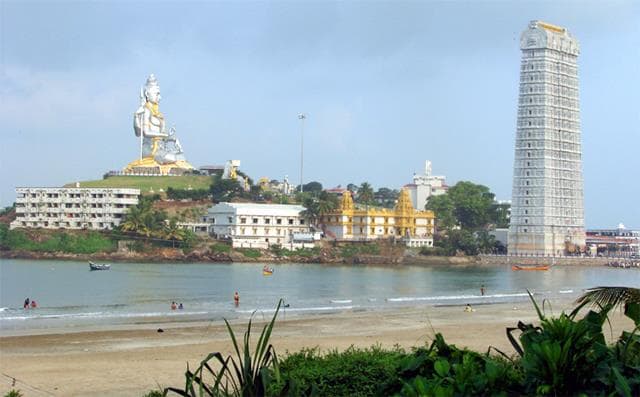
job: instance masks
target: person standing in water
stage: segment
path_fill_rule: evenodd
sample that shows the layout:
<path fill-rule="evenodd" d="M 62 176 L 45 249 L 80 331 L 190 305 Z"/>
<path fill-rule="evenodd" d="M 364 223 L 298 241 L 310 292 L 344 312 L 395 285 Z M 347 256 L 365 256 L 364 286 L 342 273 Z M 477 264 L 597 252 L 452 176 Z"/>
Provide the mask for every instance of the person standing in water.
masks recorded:
<path fill-rule="evenodd" d="M 482 286 L 481 284 L 480 291 L 482 296 L 486 295 L 485 294 L 485 288 L 484 283 Z"/>
<path fill-rule="evenodd" d="M 239 306 L 239 299 L 240 301 L 239 293 L 236 291 L 234 294 L 234 301 L 236 306 Z"/>
<path fill-rule="evenodd" d="M 30 302 L 30 298 L 27 297 L 24 302 L 23 307 L 24 309 L 28 309 L 29 307 Z"/>

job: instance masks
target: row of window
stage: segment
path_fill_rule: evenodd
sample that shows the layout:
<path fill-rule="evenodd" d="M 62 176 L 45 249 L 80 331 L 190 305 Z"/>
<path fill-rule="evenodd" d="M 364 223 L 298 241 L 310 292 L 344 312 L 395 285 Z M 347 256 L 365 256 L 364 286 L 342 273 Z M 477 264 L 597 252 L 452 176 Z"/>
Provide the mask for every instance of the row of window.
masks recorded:
<path fill-rule="evenodd" d="M 579 106 L 577 98 L 562 98 L 555 96 L 550 95 L 532 94 L 524 93 L 519 96 L 519 101 L 520 107 L 529 104 L 552 106 L 558 106 L 570 109 L 578 110 Z"/>
<path fill-rule="evenodd" d="M 271 235 L 273 234 L 278 236 L 282 235 L 286 237 L 288 229 L 276 228 L 272 230 L 269 228 L 264 228 L 264 233 L 259 233 L 259 229 L 255 227 L 249 228 L 241 227 L 239 230 L 239 235 Z M 295 230 L 291 228 L 290 235 L 297 232 L 304 233 L 308 231 L 304 229 Z M 275 234 L 271 233 L 275 230 Z"/>
<path fill-rule="evenodd" d="M 528 71 L 537 71 L 552 72 L 564 74 L 570 76 L 577 76 L 577 67 L 575 63 L 567 62 L 556 62 L 548 60 L 538 60 L 534 61 L 530 60 L 523 60 L 521 67 L 521 71 L 525 72 Z"/>
<path fill-rule="evenodd" d="M 47 227 L 64 228 L 83 228 L 83 227 L 95 229 L 113 228 L 115 225 L 112 221 L 111 223 L 99 222 L 95 223 L 73 222 L 28 222 L 24 221 L 20 223 L 20 226 L 25 227 L 42 227 L 49 228 Z"/>
<path fill-rule="evenodd" d="M 247 217 L 239 217 L 239 224 L 247 224 Z M 296 219 L 292 218 L 289 218 L 286 220 L 288 225 L 294 225 Z M 283 225 L 283 218 L 275 218 L 276 225 Z M 259 224 L 259 218 L 255 217 L 250 219 L 252 224 Z M 264 224 L 271 224 L 271 218 L 264 218 Z M 305 219 L 299 217 L 299 225 L 305 225 Z M 229 223 L 233 223 L 233 217 L 228 217 Z"/>

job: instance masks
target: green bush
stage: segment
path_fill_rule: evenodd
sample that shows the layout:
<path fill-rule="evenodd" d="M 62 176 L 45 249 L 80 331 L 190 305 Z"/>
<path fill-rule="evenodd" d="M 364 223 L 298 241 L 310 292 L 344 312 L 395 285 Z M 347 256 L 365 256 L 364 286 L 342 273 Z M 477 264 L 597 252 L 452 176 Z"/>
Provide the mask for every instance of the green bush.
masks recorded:
<path fill-rule="evenodd" d="M 141 397 L 163 397 L 164 395 L 163 391 L 152 390 Z"/>
<path fill-rule="evenodd" d="M 399 390 L 398 366 L 406 353 L 401 349 L 385 350 L 378 346 L 365 349 L 359 349 L 352 346 L 343 352 L 333 351 L 322 356 L 317 349 L 306 349 L 288 356 L 280 362 L 280 374 L 282 379 L 269 390 L 269 395 L 282 395 L 286 386 L 294 389 L 294 395 L 309 395 L 313 393 L 320 396 L 387 396 L 393 394 L 393 390 Z"/>
<path fill-rule="evenodd" d="M 231 247 L 229 244 L 223 243 L 215 243 L 210 246 L 210 248 L 211 252 L 216 253 L 228 253 L 231 251 Z"/>
<path fill-rule="evenodd" d="M 380 255 L 380 248 L 378 244 L 374 243 L 369 243 L 367 244 L 351 244 L 340 247 L 340 255 L 344 258 L 350 258 L 357 255 Z"/>
<path fill-rule="evenodd" d="M 42 241 L 33 241 L 23 230 L 15 229 L 3 231 L 0 235 L 0 245 L 4 248 L 14 250 L 19 250 L 45 252 L 62 252 L 78 254 L 89 254 L 99 252 L 110 252 L 116 250 L 116 243 L 110 238 L 98 232 L 92 232 L 76 234 L 59 231 L 54 232 Z"/>
<path fill-rule="evenodd" d="M 237 251 L 241 253 L 246 257 L 251 258 L 257 258 L 261 257 L 261 253 L 258 249 L 248 248 L 238 248 Z"/>
<path fill-rule="evenodd" d="M 12 389 L 3 396 L 4 397 L 23 397 L 23 395 L 19 390 L 13 389 Z"/>
<path fill-rule="evenodd" d="M 428 256 L 449 256 L 450 252 L 446 249 L 441 247 L 422 247 L 419 252 L 421 255 Z"/>
<path fill-rule="evenodd" d="M 406 358 L 399 373 L 405 383 L 400 392 L 402 396 L 460 396 L 483 395 L 521 395 L 521 388 L 522 373 L 518 365 L 498 357 L 482 354 L 447 344 L 441 334 L 437 333 L 429 349 L 417 349 L 412 356 Z"/>

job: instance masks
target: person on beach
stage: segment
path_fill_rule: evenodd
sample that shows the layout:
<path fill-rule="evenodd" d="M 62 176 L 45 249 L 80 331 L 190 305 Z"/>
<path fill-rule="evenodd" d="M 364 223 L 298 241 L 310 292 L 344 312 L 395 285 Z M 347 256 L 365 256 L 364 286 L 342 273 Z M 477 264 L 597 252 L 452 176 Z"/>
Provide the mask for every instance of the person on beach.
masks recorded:
<path fill-rule="evenodd" d="M 481 286 L 480 291 L 482 296 L 484 296 L 485 292 L 485 288 L 484 284 L 482 285 Z"/>
<path fill-rule="evenodd" d="M 470 304 L 467 304 L 464 310 L 466 312 L 471 312 L 475 311 L 471 308 Z"/>
<path fill-rule="evenodd" d="M 178 309 L 181 310 L 185 309 L 184 308 L 182 303 L 179 303 Z"/>
<path fill-rule="evenodd" d="M 37 308 L 37 304 L 35 300 L 32 300 L 30 304 L 30 307 L 33 309 Z"/>
<path fill-rule="evenodd" d="M 23 307 L 24 309 L 28 309 L 29 307 L 30 301 L 31 300 L 27 297 L 24 302 Z"/>
<path fill-rule="evenodd" d="M 177 306 L 175 301 L 174 300 L 171 304 L 171 310 L 176 310 Z"/>
<path fill-rule="evenodd" d="M 239 306 L 239 299 L 240 301 L 239 293 L 236 291 L 234 294 L 234 301 L 236 306 Z"/>

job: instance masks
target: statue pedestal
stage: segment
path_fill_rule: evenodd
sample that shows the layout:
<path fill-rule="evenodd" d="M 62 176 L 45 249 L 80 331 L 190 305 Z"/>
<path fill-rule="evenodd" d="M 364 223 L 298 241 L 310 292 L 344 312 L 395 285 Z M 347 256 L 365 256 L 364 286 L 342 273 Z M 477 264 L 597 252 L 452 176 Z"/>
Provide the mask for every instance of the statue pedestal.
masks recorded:
<path fill-rule="evenodd" d="M 151 175 L 159 175 L 163 176 L 172 175 L 181 175 L 188 171 L 192 170 L 195 168 L 184 160 L 179 160 L 173 163 L 163 164 L 158 163 L 151 157 L 146 157 L 129 163 L 124 169 L 124 173 Z"/>

